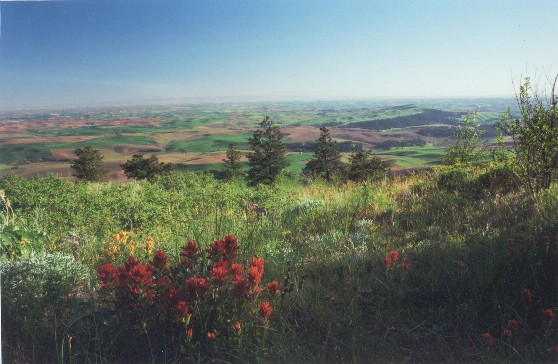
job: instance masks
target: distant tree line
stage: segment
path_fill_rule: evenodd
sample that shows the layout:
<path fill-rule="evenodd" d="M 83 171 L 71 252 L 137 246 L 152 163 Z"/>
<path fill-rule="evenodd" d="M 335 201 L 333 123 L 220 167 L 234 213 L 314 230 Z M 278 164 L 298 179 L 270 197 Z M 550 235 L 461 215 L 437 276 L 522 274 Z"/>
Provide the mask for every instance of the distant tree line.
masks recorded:
<path fill-rule="evenodd" d="M 288 151 L 295 152 L 313 152 L 316 147 L 316 142 L 292 142 L 286 144 Z M 337 142 L 337 150 L 340 152 L 357 152 L 363 150 L 363 146 L 361 143 L 357 143 L 349 141 L 345 141 L 341 142 Z"/>
<path fill-rule="evenodd" d="M 391 148 L 403 147 L 420 146 L 424 146 L 426 145 L 426 141 L 419 138 L 414 138 L 416 139 L 401 140 L 403 141 L 393 140 L 388 140 L 373 144 L 378 149 L 383 150 L 387 150 Z"/>
<path fill-rule="evenodd" d="M 385 119 L 372 120 L 349 123 L 337 126 L 344 128 L 356 128 L 376 130 L 383 130 L 395 128 L 402 128 L 434 124 L 446 124 L 455 125 L 459 124 L 460 118 L 467 114 L 462 112 L 451 112 L 434 109 L 426 109 L 418 114 L 408 115 Z"/>

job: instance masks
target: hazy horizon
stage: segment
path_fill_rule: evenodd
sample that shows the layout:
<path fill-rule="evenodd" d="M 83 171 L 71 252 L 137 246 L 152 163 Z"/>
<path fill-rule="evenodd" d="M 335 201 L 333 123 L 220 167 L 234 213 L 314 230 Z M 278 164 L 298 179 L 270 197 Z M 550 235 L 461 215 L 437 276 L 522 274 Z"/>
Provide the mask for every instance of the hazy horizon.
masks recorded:
<path fill-rule="evenodd" d="M 542 85 L 558 72 L 558 50 L 553 45 L 558 43 L 558 2 L 547 0 L 526 2 L 514 1 L 339 1 L 321 0 L 295 1 L 211 0 L 169 1 L 0 1 L 0 111 L 164 103 L 279 101 L 357 99 L 383 100 L 471 98 L 513 98 L 522 76 L 528 75 Z"/>

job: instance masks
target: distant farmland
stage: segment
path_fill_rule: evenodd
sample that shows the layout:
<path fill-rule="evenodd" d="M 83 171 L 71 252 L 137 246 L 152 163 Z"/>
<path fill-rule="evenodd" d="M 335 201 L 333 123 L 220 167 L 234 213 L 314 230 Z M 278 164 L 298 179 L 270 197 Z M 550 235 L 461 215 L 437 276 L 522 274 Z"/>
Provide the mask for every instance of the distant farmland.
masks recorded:
<path fill-rule="evenodd" d="M 346 159 L 351 150 L 366 150 L 391 162 L 394 169 L 421 168 L 438 164 L 444 149 L 451 141 L 454 129 L 468 112 L 478 109 L 477 121 L 486 130 L 484 144 L 491 144 L 495 135 L 493 125 L 507 108 L 514 105 L 514 100 L 502 99 L 484 100 L 442 100 L 417 103 L 407 102 L 336 101 L 320 102 L 280 102 L 266 103 L 189 105 L 60 111 L 11 113 L 0 115 L 0 174 L 13 173 L 29 176 L 50 172 L 69 177 L 71 173 L 68 161 L 73 158 L 73 149 L 89 145 L 100 150 L 113 180 L 125 180 L 118 164 L 130 159 L 133 153 L 156 154 L 161 160 L 174 162 L 181 171 L 219 171 L 226 150 L 231 143 L 246 154 L 249 150 L 248 140 L 265 114 L 281 126 L 288 146 L 292 173 L 299 173 L 312 155 L 311 146 L 319 134 L 319 126 L 328 126 L 334 139 L 338 142 Z"/>

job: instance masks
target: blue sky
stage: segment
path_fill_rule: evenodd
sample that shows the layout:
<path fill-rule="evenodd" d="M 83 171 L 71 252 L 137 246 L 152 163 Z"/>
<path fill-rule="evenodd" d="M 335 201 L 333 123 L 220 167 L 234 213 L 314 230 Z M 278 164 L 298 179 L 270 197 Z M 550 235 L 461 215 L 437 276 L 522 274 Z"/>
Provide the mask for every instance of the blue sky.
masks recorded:
<path fill-rule="evenodd" d="M 0 50 L 0 110 L 28 108 L 130 103 L 164 100 L 175 101 L 360 98 L 431 98 L 512 96 L 521 76 L 528 74 L 542 83 L 558 71 L 558 0 L 503 1 L 409 0 L 360 1 L 354 0 L 194 0 L 172 1 L 136 0 L 125 1 L 75 0 L 71 1 L 0 1 L 1 23 Z"/>

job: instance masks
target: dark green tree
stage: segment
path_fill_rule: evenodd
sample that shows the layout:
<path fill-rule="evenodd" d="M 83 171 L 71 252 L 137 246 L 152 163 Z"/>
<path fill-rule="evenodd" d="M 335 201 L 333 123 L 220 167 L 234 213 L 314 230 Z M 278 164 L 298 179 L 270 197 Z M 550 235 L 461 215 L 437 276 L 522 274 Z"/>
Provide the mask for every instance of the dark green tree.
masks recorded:
<path fill-rule="evenodd" d="M 149 158 L 144 158 L 143 154 L 139 153 L 133 155 L 131 159 L 120 165 L 128 179 L 132 178 L 137 180 L 150 179 L 157 175 L 168 173 L 174 170 L 175 167 L 173 163 L 169 163 L 159 162 L 158 158 L 154 155 Z"/>
<path fill-rule="evenodd" d="M 241 152 L 235 148 L 235 144 L 229 144 L 229 147 L 226 153 L 226 157 L 227 158 L 223 159 L 224 165 L 222 172 L 225 180 L 231 180 L 241 175 L 242 171 Z"/>
<path fill-rule="evenodd" d="M 248 140 L 254 152 L 247 155 L 250 167 L 248 174 L 248 180 L 251 185 L 264 184 L 272 184 L 277 178 L 282 170 L 287 167 L 289 163 L 285 156 L 287 149 L 282 139 L 283 137 L 279 126 L 275 125 L 269 116 L 265 116 L 261 123 L 259 128 L 254 132 L 253 137 Z"/>
<path fill-rule="evenodd" d="M 103 157 L 99 152 L 99 150 L 95 150 L 90 146 L 86 146 L 83 148 L 77 148 L 74 152 L 78 158 L 71 161 L 70 166 L 74 171 L 72 175 L 78 179 L 91 182 L 102 181 L 106 180 L 109 170 L 103 167 Z"/>
<path fill-rule="evenodd" d="M 364 152 L 358 152 L 351 155 L 347 175 L 348 179 L 356 182 L 373 180 L 381 178 L 390 168 L 388 163 L 377 157 L 372 157 Z"/>
<path fill-rule="evenodd" d="M 511 121 L 509 111 L 496 126 L 513 139 L 516 162 L 516 166 L 525 184 L 531 191 L 535 191 L 548 188 L 558 176 L 558 99 L 555 88 L 558 78 L 558 74 L 552 84 L 549 98 L 542 96 L 532 89 L 529 77 L 525 78 L 520 88 L 517 100 L 521 117 Z"/>
<path fill-rule="evenodd" d="M 302 173 L 305 175 L 309 175 L 313 177 L 321 177 L 328 181 L 332 181 L 335 175 L 342 173 L 344 166 L 340 160 L 340 156 L 336 142 L 332 140 L 329 131 L 326 127 L 320 127 L 320 135 L 315 143 L 315 147 L 314 158 L 307 163 Z"/>
<path fill-rule="evenodd" d="M 480 129 L 479 125 L 475 125 L 476 117 L 476 110 L 473 114 L 469 113 L 465 118 L 462 124 L 457 127 L 457 131 L 454 134 L 455 142 L 447 148 L 445 153 L 442 158 L 443 164 L 448 165 L 470 166 L 473 165 L 478 164 L 484 153 L 478 149 L 481 145 L 480 139 L 484 131 Z"/>

